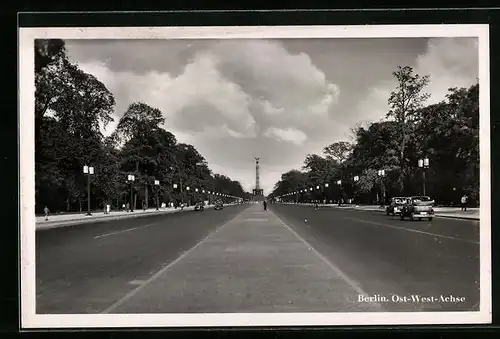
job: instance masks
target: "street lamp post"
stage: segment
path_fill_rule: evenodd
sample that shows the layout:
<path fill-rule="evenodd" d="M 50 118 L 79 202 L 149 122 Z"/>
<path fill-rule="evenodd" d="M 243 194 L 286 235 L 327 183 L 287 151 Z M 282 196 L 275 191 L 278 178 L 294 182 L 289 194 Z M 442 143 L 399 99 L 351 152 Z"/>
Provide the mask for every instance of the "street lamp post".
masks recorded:
<path fill-rule="evenodd" d="M 429 167 L 429 160 L 426 156 L 426 158 L 418 160 L 418 167 L 422 168 L 423 184 L 423 194 L 425 197 L 426 193 L 426 171 Z"/>
<path fill-rule="evenodd" d="M 342 194 L 343 193 L 342 190 L 342 182 L 343 181 L 339 180 L 338 179 L 337 184 L 339 187 L 339 191 L 340 189 L 339 196 L 340 194 L 339 199 L 338 206 L 342 206 L 343 199 Z"/>
<path fill-rule="evenodd" d="M 381 189 L 382 197 L 380 206 L 382 206 L 382 208 L 385 204 L 385 191 L 384 178 L 386 173 L 384 169 L 380 169 L 382 170 L 378 170 L 378 174 L 381 179 L 380 180 Z"/>
<path fill-rule="evenodd" d="M 91 214 L 90 199 L 90 176 L 94 174 L 94 167 L 89 166 L 85 165 L 83 168 L 83 172 L 85 175 L 86 173 L 88 178 L 87 187 L 87 194 L 88 206 L 88 210 L 87 215 L 89 216 L 93 215 Z"/>
<path fill-rule="evenodd" d="M 355 184 L 355 187 L 356 185 L 359 180 L 359 176 L 354 176 L 353 179 Z M 355 204 L 359 203 L 356 201 L 358 200 L 357 197 L 357 190 L 354 186 L 355 197 L 355 201 L 356 199 Z"/>
<path fill-rule="evenodd" d="M 179 187 L 178 186 L 175 182 L 173 185 L 173 189 L 175 190 Z M 177 202 L 176 200 L 175 205 L 177 207 L 178 200 Z"/>
<path fill-rule="evenodd" d="M 159 180 L 156 180 L 155 179 L 154 184 L 156 188 L 156 209 L 158 212 L 159 208 L 159 193 L 158 195 L 159 187 Z"/>
<path fill-rule="evenodd" d="M 324 196 L 325 194 L 325 201 L 326 199 L 325 203 L 327 203 L 329 199 L 328 200 L 329 196 L 329 183 L 325 183 L 324 185 L 325 189 Z"/>
<path fill-rule="evenodd" d="M 133 212 L 133 183 L 135 180 L 135 176 L 130 174 L 128 176 L 128 180 L 130 183 L 130 211 Z"/>

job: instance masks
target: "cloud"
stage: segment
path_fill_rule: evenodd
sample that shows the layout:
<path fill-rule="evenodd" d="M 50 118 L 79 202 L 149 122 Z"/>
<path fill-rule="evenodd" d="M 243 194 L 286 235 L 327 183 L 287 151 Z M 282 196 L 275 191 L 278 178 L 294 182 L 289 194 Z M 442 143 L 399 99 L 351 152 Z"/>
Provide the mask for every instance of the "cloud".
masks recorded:
<path fill-rule="evenodd" d="M 303 144 L 307 139 L 307 135 L 302 131 L 298 129 L 292 128 L 283 129 L 283 128 L 270 127 L 265 133 L 264 135 L 267 137 L 273 138 L 277 140 L 281 140 L 293 143 L 297 145 Z"/>
<path fill-rule="evenodd" d="M 449 87 L 469 87 L 475 83 L 478 76 L 478 42 L 477 38 L 462 38 L 442 39 L 431 39 L 429 40 L 426 52 L 418 56 L 415 67 L 417 73 L 424 75 L 430 75 L 430 83 L 426 89 L 431 95 L 428 103 L 435 103 L 444 99 Z"/>
<path fill-rule="evenodd" d="M 318 153 L 326 144 L 347 138 L 349 129 L 360 121 L 377 121 L 384 117 L 388 109 L 387 98 L 395 86 L 389 70 L 394 69 L 403 62 L 414 67 L 417 73 L 431 75 L 431 82 L 426 90 L 432 94 L 430 102 L 442 100 L 449 87 L 471 85 L 476 81 L 478 64 L 477 45 L 475 39 L 461 38 L 428 39 L 426 47 L 424 40 L 398 39 L 373 40 L 369 43 L 359 43 L 355 40 L 298 40 L 294 42 L 271 40 L 243 40 L 163 41 L 72 42 L 69 46 L 70 56 L 79 62 L 82 69 L 92 74 L 102 81 L 114 95 L 117 103 L 115 124 L 131 102 L 141 101 L 161 110 L 166 118 L 165 128 L 174 133 L 179 141 L 193 144 L 205 157 L 214 170 L 241 182 L 245 188 L 253 188 L 255 181 L 254 156 L 261 156 L 261 185 L 268 193 L 283 172 L 300 167 L 306 154 L 313 152 Z M 336 50 L 344 57 L 336 57 Z"/>
<path fill-rule="evenodd" d="M 132 65 L 127 71 L 124 61 L 114 52 L 111 57 L 94 60 L 88 57 L 79 62 L 81 68 L 103 82 L 114 95 L 117 102 L 115 124 L 131 102 L 141 101 L 161 110 L 166 118 L 165 127 L 173 132 L 181 142 L 191 142 L 198 148 L 203 145 L 220 145 L 225 148 L 205 147 L 203 154 L 209 162 L 226 165 L 221 168 L 226 174 L 229 167 L 239 168 L 234 162 L 236 153 L 248 154 L 248 159 L 253 159 L 253 155 L 265 155 L 263 140 L 271 137 L 273 142 L 267 141 L 267 145 L 281 156 L 267 156 L 269 162 L 277 161 L 282 155 L 292 157 L 292 152 L 302 156 L 308 152 L 287 145 L 303 146 L 308 139 L 317 140 L 331 132 L 333 122 L 329 116 L 339 96 L 339 86 L 328 81 L 323 72 L 316 67 L 306 53 L 290 54 L 279 41 L 263 40 L 248 41 L 221 41 L 203 45 L 204 48 L 194 48 L 184 67 L 174 73 L 142 67 L 135 72 Z M 148 61 L 138 56 L 139 52 L 134 50 L 133 64 Z M 126 60 L 123 42 L 119 48 Z M 224 152 L 232 142 L 232 153 Z M 159 63 L 156 54 L 152 62 Z M 141 53 L 147 53 L 145 44 Z M 120 60 L 117 66 L 114 60 Z M 105 134 L 112 132 L 108 128 Z"/>
<path fill-rule="evenodd" d="M 414 67 L 414 72 L 422 76 L 430 75 L 430 83 L 425 87 L 424 92 L 429 93 L 430 97 L 425 104 L 430 104 L 439 102 L 444 100 L 449 88 L 454 87 L 469 87 L 475 83 L 478 76 L 478 42 L 476 38 L 433 38 L 428 41 L 425 51 L 416 57 L 409 65 Z M 360 100 L 353 113 L 357 118 L 369 121 L 377 121 L 384 118 L 389 109 L 388 100 L 391 91 L 395 90 L 397 86 L 396 82 L 392 79 L 382 81 L 366 91 L 364 98 Z"/>

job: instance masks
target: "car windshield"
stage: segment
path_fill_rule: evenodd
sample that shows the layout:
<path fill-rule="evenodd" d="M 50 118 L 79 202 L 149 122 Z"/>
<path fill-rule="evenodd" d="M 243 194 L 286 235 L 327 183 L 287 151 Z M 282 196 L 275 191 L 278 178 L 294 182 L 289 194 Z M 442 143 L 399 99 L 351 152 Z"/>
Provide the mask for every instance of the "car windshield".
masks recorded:
<path fill-rule="evenodd" d="M 406 199 L 401 197 L 396 197 L 398 198 L 393 198 L 394 203 L 399 204 L 405 203 Z"/>
<path fill-rule="evenodd" d="M 430 197 L 426 196 L 415 196 L 411 198 L 415 201 L 425 202 L 428 202 L 432 200 Z"/>
<path fill-rule="evenodd" d="M 434 202 L 430 197 L 426 196 L 414 196 L 413 198 L 412 196 L 413 203 L 416 205 L 430 205 Z"/>

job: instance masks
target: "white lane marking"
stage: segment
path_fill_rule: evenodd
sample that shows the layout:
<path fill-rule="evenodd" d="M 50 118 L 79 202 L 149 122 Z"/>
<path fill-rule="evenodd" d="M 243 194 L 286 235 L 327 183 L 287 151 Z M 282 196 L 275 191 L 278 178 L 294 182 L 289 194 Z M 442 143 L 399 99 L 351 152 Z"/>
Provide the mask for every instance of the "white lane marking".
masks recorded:
<path fill-rule="evenodd" d="M 141 226 L 136 227 L 128 229 L 118 231 L 110 233 L 99 235 L 94 237 L 94 239 L 96 239 L 112 235 L 114 235 L 131 231 L 138 229 L 145 228 L 159 223 L 161 222 L 154 222 L 156 223 L 152 223 Z"/>
<path fill-rule="evenodd" d="M 343 217 L 346 219 L 362 222 L 369 224 L 395 229 L 411 232 L 442 238 L 459 241 L 477 244 L 480 242 L 471 240 L 466 239 L 443 235 L 435 233 L 428 232 L 402 227 L 391 225 L 375 222 L 356 218 L 348 217 Z"/>
<path fill-rule="evenodd" d="M 127 301 L 136 295 L 146 286 L 155 280 L 159 277 L 165 272 L 183 259 L 201 245 L 225 227 L 236 220 L 245 210 L 240 212 L 235 216 L 228 221 L 220 226 L 204 238 L 194 246 L 186 251 L 176 259 L 158 271 L 152 276 L 146 280 L 140 285 L 128 293 L 123 297 L 101 312 L 103 314 L 109 313 L 120 306 Z"/>
<path fill-rule="evenodd" d="M 146 282 L 144 281 L 146 280 L 132 280 L 134 281 L 130 281 L 129 284 L 136 285 L 140 285 Z"/>
<path fill-rule="evenodd" d="M 296 232 L 281 219 L 273 212 L 271 210 L 270 213 L 274 215 L 280 222 L 283 226 L 289 230 L 294 236 L 306 245 L 312 253 L 316 254 L 321 260 L 325 263 L 343 280 L 360 295 L 367 297 L 370 295 L 364 291 L 361 286 L 349 277 L 337 266 L 320 253 Z M 383 310 L 381 303 L 373 303 L 373 305 Z"/>

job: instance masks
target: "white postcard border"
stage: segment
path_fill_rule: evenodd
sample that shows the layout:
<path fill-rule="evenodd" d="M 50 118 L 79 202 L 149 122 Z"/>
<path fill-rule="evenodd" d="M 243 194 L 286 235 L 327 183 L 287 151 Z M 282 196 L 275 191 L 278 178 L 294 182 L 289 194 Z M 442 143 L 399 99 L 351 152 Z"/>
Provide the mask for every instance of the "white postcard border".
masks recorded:
<path fill-rule="evenodd" d="M 30 328 L 155 327 L 295 326 L 380 325 L 457 324 L 491 323 L 491 226 L 490 113 L 489 100 L 490 94 L 489 71 L 489 25 L 366 25 L 362 26 L 273 26 L 169 27 L 27 28 L 19 28 L 19 99 L 20 209 L 21 281 L 21 328 Z M 207 39 L 318 38 L 383 38 L 435 37 L 477 37 L 479 42 L 480 132 L 480 312 L 420 312 L 286 313 L 138 314 L 74 314 L 54 315 L 36 314 L 35 235 L 34 107 L 34 39 L 58 38 L 63 39 Z"/>

